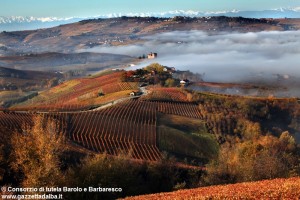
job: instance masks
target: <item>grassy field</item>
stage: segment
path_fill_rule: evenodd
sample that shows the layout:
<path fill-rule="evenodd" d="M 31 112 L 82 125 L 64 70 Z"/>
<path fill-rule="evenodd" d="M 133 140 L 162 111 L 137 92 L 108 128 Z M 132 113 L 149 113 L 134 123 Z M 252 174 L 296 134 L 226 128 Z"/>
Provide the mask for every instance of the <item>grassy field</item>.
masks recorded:
<path fill-rule="evenodd" d="M 207 132 L 206 127 L 204 122 L 198 119 L 194 119 L 186 117 L 175 115 L 166 115 L 160 114 L 158 122 L 158 142 L 160 150 L 173 154 L 182 159 L 195 160 L 202 162 L 206 162 L 216 154 L 218 150 L 218 145 L 213 135 Z"/>
<path fill-rule="evenodd" d="M 177 115 L 160 114 L 159 117 L 159 125 L 163 125 L 186 132 L 192 132 L 203 133 L 207 133 L 206 126 L 205 128 L 205 123 L 196 119 L 191 118 Z"/>

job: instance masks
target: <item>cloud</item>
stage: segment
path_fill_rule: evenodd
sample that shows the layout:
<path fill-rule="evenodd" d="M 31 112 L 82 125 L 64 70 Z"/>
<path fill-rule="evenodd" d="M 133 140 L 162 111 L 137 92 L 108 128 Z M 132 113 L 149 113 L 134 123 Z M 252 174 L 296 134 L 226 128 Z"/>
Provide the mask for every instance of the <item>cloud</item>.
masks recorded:
<path fill-rule="evenodd" d="M 300 12 L 300 7 L 296 7 L 291 10 L 293 10 L 297 12 Z"/>
<path fill-rule="evenodd" d="M 300 31 L 295 31 L 279 32 L 275 31 L 271 32 L 245 33 L 225 33 L 211 34 L 199 31 L 176 31 L 144 37 L 145 42 L 142 44 L 114 47 L 110 46 L 93 48 L 84 51 L 124 54 L 137 57 L 150 52 L 158 52 L 158 57 L 152 61 L 147 59 L 140 63 L 137 67 L 144 67 L 151 63 L 156 62 L 167 66 L 171 66 L 181 70 L 188 70 L 202 74 L 205 74 L 205 81 L 226 82 L 254 82 L 279 81 L 286 82 L 290 87 L 291 78 L 296 81 L 300 76 L 299 64 L 300 52 Z M 296 88 L 300 86 L 299 82 L 293 82 Z M 285 75 L 289 79 L 279 79 Z"/>
<path fill-rule="evenodd" d="M 149 36 L 145 37 L 146 42 L 142 44 L 114 47 L 110 46 L 93 48 L 87 50 L 94 52 L 111 53 L 124 54 L 136 57 L 149 52 L 158 52 L 158 58 L 154 60 L 146 60 L 140 66 L 146 65 L 151 62 L 158 62 L 165 65 L 176 67 L 183 70 L 189 70 L 200 73 L 206 73 L 208 78 L 212 79 L 217 76 L 223 79 L 233 71 L 245 74 L 255 73 L 278 74 L 291 74 L 300 76 L 299 64 L 300 48 L 300 31 L 280 32 L 238 33 L 221 33 L 212 35 L 201 31 L 177 31 Z M 217 72 L 223 72 L 220 76 Z"/>

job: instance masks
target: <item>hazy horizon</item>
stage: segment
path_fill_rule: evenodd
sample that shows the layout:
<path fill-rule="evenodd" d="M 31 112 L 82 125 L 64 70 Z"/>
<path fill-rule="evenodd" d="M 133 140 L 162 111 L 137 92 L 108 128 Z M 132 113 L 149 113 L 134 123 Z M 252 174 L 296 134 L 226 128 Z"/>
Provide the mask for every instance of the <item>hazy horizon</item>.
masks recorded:
<path fill-rule="evenodd" d="M 184 1 L 178 0 L 164 0 L 166 1 L 152 0 L 150 4 L 143 1 L 135 0 L 120 0 L 102 1 L 94 0 L 86 1 L 80 0 L 76 1 L 66 0 L 62 1 L 56 0 L 49 1 L 49 0 L 42 1 L 34 0 L 29 0 L 25 2 L 21 0 L 2 0 L 0 10 L 1 16 L 7 17 L 14 16 L 52 17 L 62 18 L 71 17 L 86 17 L 100 15 L 105 15 L 113 13 L 151 13 L 155 12 L 158 13 L 177 10 L 189 10 L 205 12 L 228 11 L 234 10 L 249 11 L 254 11 L 271 10 L 283 8 L 290 9 L 300 9 L 300 3 L 292 0 L 280 0 L 264 1 L 254 0 L 250 2 L 246 2 L 242 0 L 237 0 L 233 2 L 225 2 L 222 0 L 201 1 L 188 0 Z"/>
<path fill-rule="evenodd" d="M 51 1 L 47 0 L 43 1 L 33 0 L 29 0 L 25 3 L 21 0 L 2 0 L 0 8 L 0 31 L 32 30 L 42 28 L 47 28 L 64 24 L 76 22 L 84 19 L 99 18 L 107 18 L 125 16 L 136 16 L 173 17 L 177 15 L 182 16 L 198 17 L 205 16 L 218 16 L 222 15 L 235 17 L 238 16 L 252 18 L 300 18 L 300 2 L 289 0 L 283 0 L 263 1 L 255 0 L 250 2 L 246 2 L 241 0 L 237 0 L 233 2 L 225 2 L 222 0 L 200 1 L 186 0 L 187 1 L 175 0 L 168 0 L 162 1 L 154 0 L 149 3 L 137 0 L 119 0 L 105 1 L 91 0 L 87 2 L 82 0 L 76 1 L 66 0 L 62 1 L 54 0 Z"/>

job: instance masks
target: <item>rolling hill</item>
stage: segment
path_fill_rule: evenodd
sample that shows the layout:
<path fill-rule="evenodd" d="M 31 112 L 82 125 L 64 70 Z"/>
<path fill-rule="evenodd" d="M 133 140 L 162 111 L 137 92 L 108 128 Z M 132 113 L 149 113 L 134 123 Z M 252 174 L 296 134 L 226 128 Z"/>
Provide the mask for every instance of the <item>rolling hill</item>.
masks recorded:
<path fill-rule="evenodd" d="M 52 86 L 56 85 L 63 79 L 63 75 L 61 73 L 49 72 L 36 71 L 22 70 L 12 69 L 10 68 L 0 67 L 0 106 L 8 107 L 16 103 L 24 101 L 37 95 L 37 91 L 52 87 Z"/>
<path fill-rule="evenodd" d="M 27 70 L 44 71 L 61 71 L 65 72 L 70 71 L 83 71 L 82 75 L 85 75 L 85 72 L 92 71 L 100 71 L 101 69 L 108 68 L 111 66 L 123 65 L 133 61 L 133 58 L 129 56 L 113 54 L 97 53 L 68 53 L 70 54 L 51 52 L 41 53 L 36 54 L 34 53 L 22 55 L 6 56 L 0 57 L 0 66 L 11 68 Z"/>
<path fill-rule="evenodd" d="M 200 92 L 189 90 L 183 87 L 163 87 L 158 84 L 149 87 L 149 82 L 145 83 L 147 88 L 139 87 L 139 79 L 133 73 L 141 73 L 141 69 L 130 73 L 120 70 L 108 70 L 98 75 L 66 81 L 56 86 L 41 92 L 28 100 L 7 108 L 0 109 L 0 146 L 6 149 L 10 148 L 10 142 L 13 135 L 26 133 L 25 127 L 34 127 L 35 119 L 39 118 L 46 124 L 50 122 L 55 125 L 57 131 L 64 139 L 63 153 L 64 159 L 63 164 L 64 168 L 77 169 L 85 165 L 85 161 L 78 161 L 82 158 L 91 159 L 92 169 L 97 170 L 101 165 L 93 160 L 102 157 L 109 166 L 101 169 L 108 170 L 114 170 L 118 166 L 125 170 L 132 169 L 139 169 L 133 177 L 131 172 L 122 176 L 124 180 L 129 180 L 138 185 L 134 192 L 118 194 L 117 197 L 171 191 L 177 188 L 187 188 L 198 187 L 206 173 L 210 173 L 210 163 L 218 158 L 227 146 L 232 145 L 232 149 L 225 149 L 228 156 L 244 155 L 242 150 L 249 148 L 250 156 L 259 155 L 258 159 L 268 158 L 282 163 L 284 171 L 275 171 L 274 177 L 290 177 L 285 172 L 297 173 L 297 141 L 299 144 L 300 104 L 296 98 L 254 97 L 218 94 L 207 92 Z M 203 188 L 176 193 L 162 194 L 133 198 L 174 199 L 174 194 L 180 199 L 205 197 L 215 199 L 237 197 L 241 198 L 250 196 L 268 198 L 272 195 L 280 195 L 289 198 L 298 195 L 298 178 L 271 182 L 264 182 Z M 240 179 L 230 179 L 233 175 L 220 171 L 221 180 L 236 182 Z M 150 81 L 153 74 L 151 70 L 139 78 Z M 150 190 L 144 190 L 140 187 L 140 183 L 148 183 L 152 180 Z M 133 96 L 128 93 L 139 90 L 144 93 Z M 26 78 L 26 72 L 16 70 L 22 77 Z M 5 68 L 3 75 L 9 76 L 10 70 Z M 236 150 L 235 146 L 240 148 L 237 154 L 231 154 Z M 111 176 L 111 172 L 98 175 L 104 178 L 104 174 Z M 259 164 L 266 163 L 259 160 L 253 160 Z M 123 162 L 128 162 L 128 167 L 124 167 Z M 87 173 L 94 173 L 88 167 Z M 124 188 L 131 187 L 125 182 Z M 96 185 L 100 181 L 96 175 Z M 262 192 L 255 189 L 258 185 Z M 237 162 L 242 158 L 236 156 Z M 270 170 L 267 165 L 264 169 Z M 257 180 L 264 179 L 259 176 Z M 236 168 L 232 167 L 234 173 Z M 202 182 L 206 184 L 211 182 Z"/>
<path fill-rule="evenodd" d="M 58 80 L 64 77 L 61 73 L 50 72 L 46 72 L 29 70 L 21 70 L 8 68 L 4 67 L 0 67 L 0 91 L 13 90 L 18 90 L 18 89 L 26 91 L 42 89 L 43 87 L 47 88 L 49 83 L 49 81 L 54 80 L 54 78 L 57 82 Z M 51 83 L 49 86 L 50 87 Z"/>
<path fill-rule="evenodd" d="M 246 97 L 193 92 L 179 88 L 149 87 L 146 95 L 130 97 L 129 93 L 133 90 L 138 90 L 137 84 L 133 82 L 121 82 L 123 71 L 108 71 L 101 75 L 93 77 L 77 79 L 65 82 L 55 87 L 40 93 L 35 97 L 23 103 L 13 106 L 2 114 L 2 125 L 13 130 L 22 126 L 23 120 L 30 121 L 32 111 L 37 115 L 42 114 L 55 119 L 59 122 L 66 125 L 65 133 L 71 141 L 94 152 L 106 152 L 112 155 L 117 155 L 121 152 L 131 152 L 134 159 L 158 161 L 161 153 L 165 151 L 183 161 L 186 157 L 190 161 L 194 160 L 198 163 L 207 163 L 209 159 L 215 156 L 218 149 L 218 145 L 230 140 L 236 136 L 243 137 L 244 131 L 259 124 L 262 134 L 271 133 L 278 136 L 284 131 L 288 131 L 299 139 L 299 105 L 296 99 L 290 98 L 268 98 Z M 13 122 L 7 119 L 13 119 L 18 121 Z"/>
<path fill-rule="evenodd" d="M 67 53 L 77 51 L 75 50 L 105 45 L 122 45 L 139 42 L 146 36 L 164 32 L 177 31 L 200 30 L 213 33 L 222 31 L 227 32 L 251 32 L 276 30 L 280 31 L 289 30 L 299 30 L 300 19 L 251 19 L 239 17 L 201 17 L 197 18 L 181 17 L 166 18 L 144 17 L 118 17 L 120 18 L 100 19 L 92 19 L 45 29 L 26 31 L 4 32 L 0 33 L 0 44 L 6 48 L 2 52 L 3 55 L 8 55 L 13 52 L 18 53 L 61 52 Z"/>

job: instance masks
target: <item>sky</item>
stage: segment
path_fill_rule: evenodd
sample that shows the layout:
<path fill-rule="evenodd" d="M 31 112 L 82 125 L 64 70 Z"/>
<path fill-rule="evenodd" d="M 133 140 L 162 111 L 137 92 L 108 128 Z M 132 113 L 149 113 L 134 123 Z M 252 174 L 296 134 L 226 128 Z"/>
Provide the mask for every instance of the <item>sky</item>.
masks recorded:
<path fill-rule="evenodd" d="M 230 11 L 236 9 L 236 10 L 247 11 L 266 10 L 282 8 L 291 8 L 300 7 L 300 3 L 299 0 L 255 0 L 248 1 L 242 0 L 153 0 L 149 1 L 135 0 L 25 0 L 1 0 L 0 5 L 0 16 L 4 17 L 17 16 L 49 17 L 83 17 L 94 16 L 113 13 L 134 13 L 157 12 L 161 12 L 177 10 L 189 10 L 209 12 L 214 11 Z"/>

